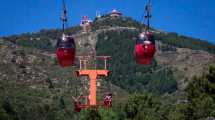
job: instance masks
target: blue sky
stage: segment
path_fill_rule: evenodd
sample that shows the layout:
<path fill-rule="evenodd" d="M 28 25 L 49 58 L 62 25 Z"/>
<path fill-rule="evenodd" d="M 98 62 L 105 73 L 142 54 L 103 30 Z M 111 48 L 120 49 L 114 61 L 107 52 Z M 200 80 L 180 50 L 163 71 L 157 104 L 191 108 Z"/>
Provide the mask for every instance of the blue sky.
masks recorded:
<path fill-rule="evenodd" d="M 176 32 L 182 35 L 190 36 L 201 39 L 209 41 L 215 43 L 215 13 L 214 15 L 215 7 L 215 0 L 152 0 L 153 4 L 153 12 L 152 10 L 153 17 L 151 22 L 153 27 L 162 31 L 172 32 Z M 44 29 L 59 28 L 61 27 L 59 19 L 61 6 L 61 0 L 1 0 L 0 9 L 0 36 L 6 36 L 14 34 L 18 34 L 28 32 L 35 32 Z M 122 12 L 124 15 L 133 17 L 135 19 L 140 20 L 141 16 L 143 13 L 144 7 L 146 0 L 66 0 L 69 14 L 69 24 L 70 26 L 79 24 L 81 16 L 86 15 L 93 19 L 97 10 L 102 13 L 106 13 L 115 8 Z"/>

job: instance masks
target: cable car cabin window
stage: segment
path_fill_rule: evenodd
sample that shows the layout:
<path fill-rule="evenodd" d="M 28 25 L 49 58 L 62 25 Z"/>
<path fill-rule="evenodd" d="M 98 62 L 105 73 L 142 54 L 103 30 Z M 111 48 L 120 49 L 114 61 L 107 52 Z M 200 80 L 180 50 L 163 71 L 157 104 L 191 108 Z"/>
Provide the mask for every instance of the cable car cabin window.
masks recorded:
<path fill-rule="evenodd" d="M 142 36 L 140 35 L 136 40 L 136 44 L 144 44 L 144 41 L 149 41 L 153 44 L 155 44 L 155 37 L 153 35 L 149 34 L 146 36 Z"/>
<path fill-rule="evenodd" d="M 155 37 L 152 35 L 148 35 L 147 38 L 148 36 L 148 40 L 154 44 L 155 44 Z"/>
<path fill-rule="evenodd" d="M 75 46 L 74 39 L 71 37 L 65 37 L 65 40 L 62 40 L 62 38 L 58 40 L 57 44 L 57 48 L 75 48 Z"/>
<path fill-rule="evenodd" d="M 143 44 L 146 39 L 145 37 L 138 37 L 136 40 L 136 44 Z"/>

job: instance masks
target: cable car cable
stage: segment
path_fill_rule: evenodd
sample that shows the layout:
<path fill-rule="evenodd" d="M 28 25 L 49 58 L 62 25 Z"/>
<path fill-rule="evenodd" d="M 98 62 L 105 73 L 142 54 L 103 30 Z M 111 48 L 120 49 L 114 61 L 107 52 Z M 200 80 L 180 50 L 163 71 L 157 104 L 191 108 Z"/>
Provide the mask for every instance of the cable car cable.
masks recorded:
<path fill-rule="evenodd" d="M 67 17 L 67 13 L 65 0 L 62 0 L 62 13 L 61 17 L 62 25 L 62 30 L 64 34 L 65 28 L 65 24 L 66 24 L 68 20 Z"/>

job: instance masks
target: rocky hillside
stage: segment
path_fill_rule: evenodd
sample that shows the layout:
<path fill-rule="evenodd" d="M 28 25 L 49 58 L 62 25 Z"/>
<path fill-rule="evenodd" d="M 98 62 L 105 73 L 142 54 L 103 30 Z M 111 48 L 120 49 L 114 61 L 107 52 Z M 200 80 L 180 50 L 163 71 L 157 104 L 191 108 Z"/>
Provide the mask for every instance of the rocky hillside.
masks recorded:
<path fill-rule="evenodd" d="M 112 73 L 108 79 L 113 84 L 129 92 L 150 90 L 155 92 L 162 91 L 161 93 L 169 92 L 173 92 L 178 89 L 183 90 L 187 82 L 186 80 L 200 73 L 210 64 L 215 62 L 214 56 L 215 46 L 207 42 L 183 36 L 179 36 L 175 33 L 164 33 L 154 30 L 156 36 L 158 41 L 156 42 L 157 50 L 153 64 L 149 66 L 141 66 L 134 63 L 133 57 L 133 52 L 134 38 L 137 37 L 139 31 L 143 26 L 137 22 L 128 17 L 116 18 L 113 19 L 107 16 L 105 16 L 100 19 L 96 19 L 92 24 L 92 32 L 88 33 L 82 33 L 80 27 L 75 27 L 67 29 L 66 32 L 74 36 L 77 47 L 78 55 L 84 55 L 89 54 L 90 51 L 96 50 L 97 55 L 109 55 L 113 56 L 110 69 Z M 60 87 L 62 88 L 71 84 L 73 89 L 79 83 L 71 76 L 71 72 L 78 68 L 72 67 L 74 68 L 63 69 L 57 66 L 54 54 L 54 50 L 57 39 L 61 34 L 60 30 L 42 30 L 37 33 L 28 33 L 9 37 L 1 38 L 1 49 L 0 54 L 2 59 L 0 60 L 1 66 L 0 65 L 1 73 L 0 80 L 4 80 L 11 81 L 34 88 L 43 87 Z"/>
<path fill-rule="evenodd" d="M 158 64 L 164 64 L 167 66 L 171 66 L 174 70 L 174 74 L 176 75 L 179 89 L 182 90 L 186 87 L 187 84 L 189 79 L 190 79 L 194 76 L 199 76 L 207 68 L 209 64 L 215 63 L 215 55 L 202 50 L 194 50 L 187 48 L 176 48 L 176 50 L 174 51 L 157 51 L 155 58 L 157 60 Z"/>

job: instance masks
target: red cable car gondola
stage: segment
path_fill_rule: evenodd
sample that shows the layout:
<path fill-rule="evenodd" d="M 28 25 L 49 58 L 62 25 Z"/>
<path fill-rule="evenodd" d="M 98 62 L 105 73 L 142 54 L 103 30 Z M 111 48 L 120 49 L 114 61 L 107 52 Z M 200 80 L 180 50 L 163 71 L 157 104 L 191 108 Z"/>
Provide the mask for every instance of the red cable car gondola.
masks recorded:
<path fill-rule="evenodd" d="M 140 34 L 139 38 L 137 38 L 135 46 L 135 52 L 136 62 L 140 64 L 149 64 L 151 63 L 151 59 L 152 59 L 154 55 L 156 50 L 155 49 L 155 40 L 153 34 L 150 32 L 144 32 Z"/>
<path fill-rule="evenodd" d="M 58 62 L 60 66 L 65 67 L 73 65 L 75 57 L 75 43 L 73 37 L 69 36 L 67 36 L 64 34 L 63 34 L 61 39 L 59 39 L 57 43 L 57 47 L 56 54 Z"/>
<path fill-rule="evenodd" d="M 65 28 L 65 24 L 67 21 L 67 14 L 65 2 L 66 1 L 62 0 L 62 3 L 63 7 L 61 19 L 62 23 L 62 31 L 63 33 L 61 38 L 59 39 L 58 39 L 57 43 L 57 47 L 56 52 L 57 60 L 60 66 L 63 67 L 67 67 L 73 65 L 75 57 L 75 51 L 76 51 L 75 47 L 75 43 L 73 37 L 69 36 L 64 33 Z"/>
<path fill-rule="evenodd" d="M 155 47 L 155 39 L 153 33 L 149 31 L 150 29 L 150 21 L 149 21 L 151 17 L 150 11 L 151 7 L 151 2 L 152 1 L 148 0 L 148 2 L 146 6 L 145 7 L 145 19 L 147 19 L 147 26 L 145 30 L 144 28 L 144 32 L 140 33 L 139 37 L 136 39 L 135 50 L 135 54 L 136 62 L 139 64 L 150 64 L 152 59 L 154 55 L 156 50 Z"/>

